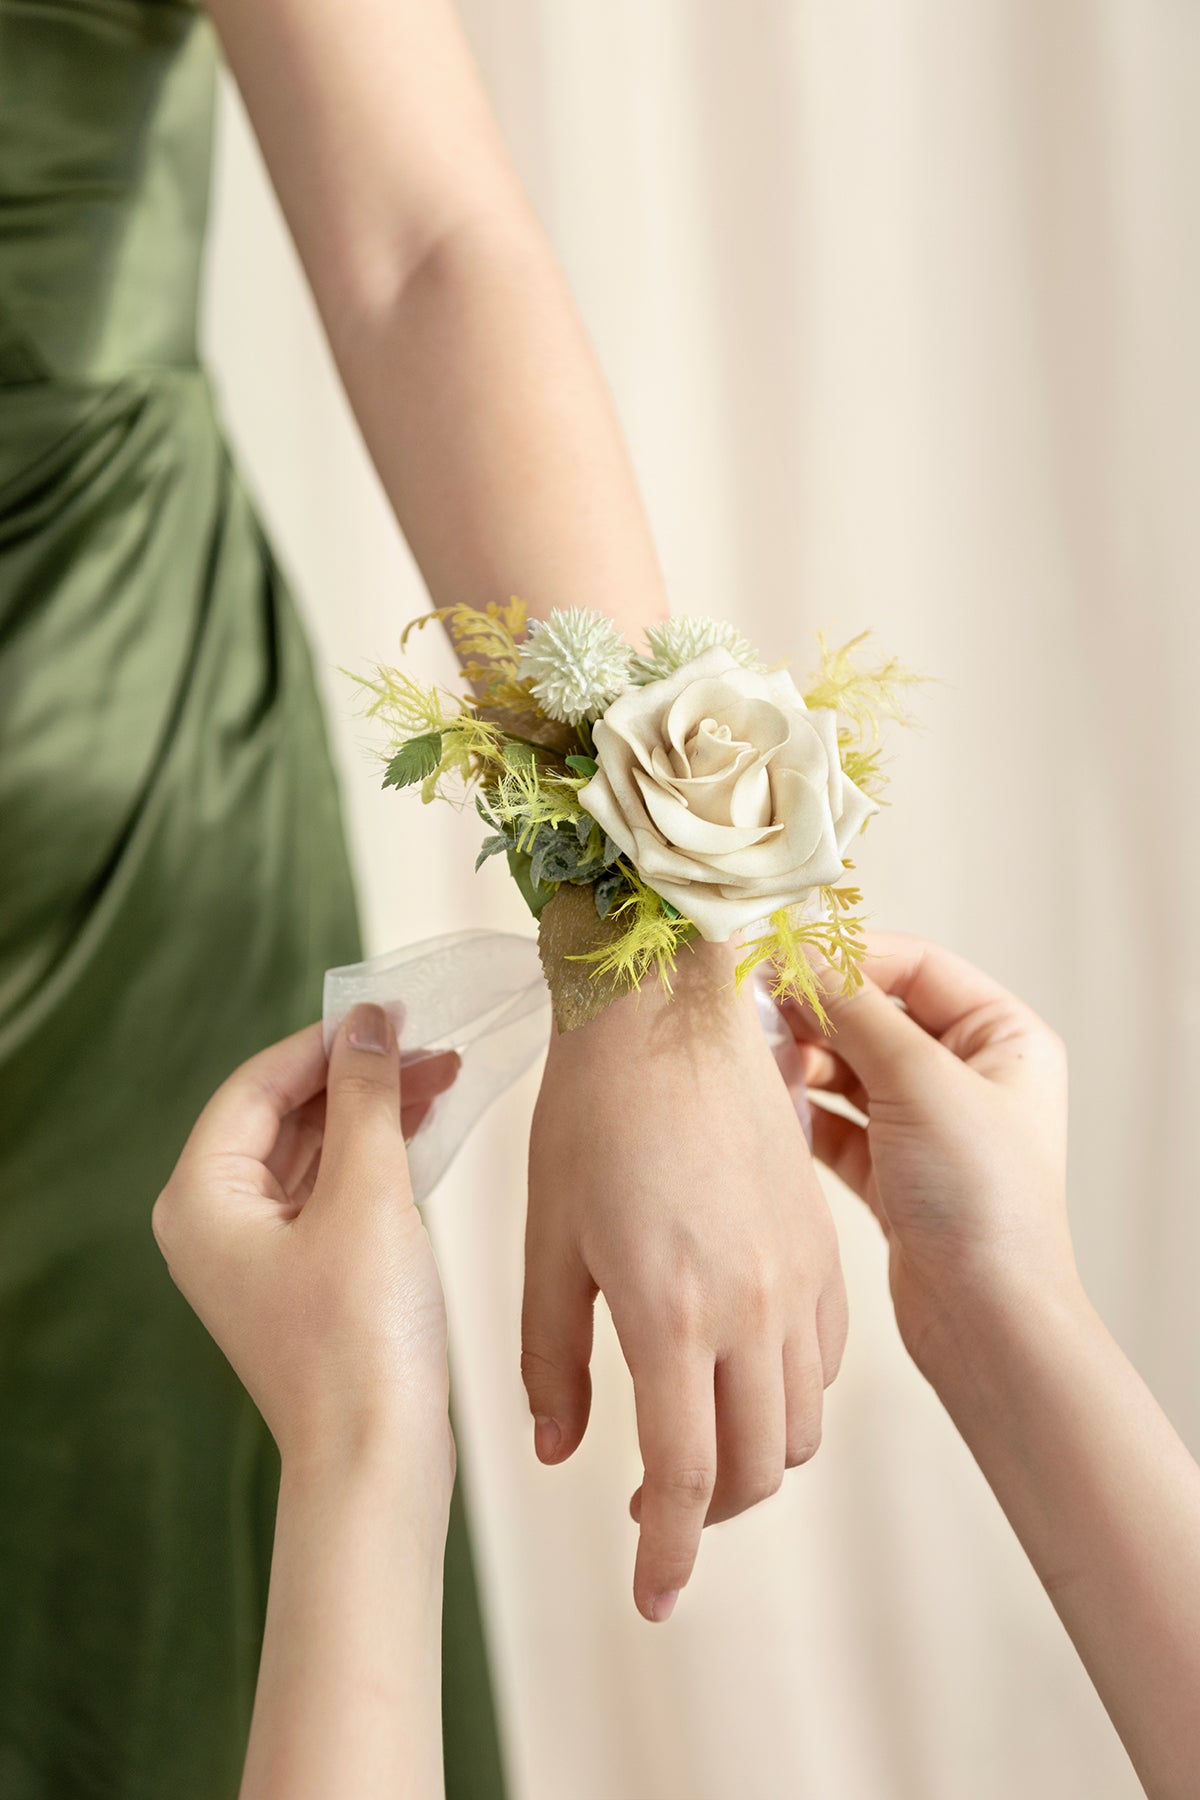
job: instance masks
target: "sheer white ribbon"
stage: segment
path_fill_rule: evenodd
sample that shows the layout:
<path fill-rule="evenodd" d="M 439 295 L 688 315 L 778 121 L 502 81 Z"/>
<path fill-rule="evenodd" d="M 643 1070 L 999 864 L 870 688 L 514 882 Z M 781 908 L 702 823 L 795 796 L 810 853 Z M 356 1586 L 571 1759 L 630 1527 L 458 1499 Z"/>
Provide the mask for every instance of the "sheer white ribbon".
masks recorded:
<path fill-rule="evenodd" d="M 382 1005 L 396 1030 L 404 1066 L 439 1051 L 456 1050 L 462 1065 L 453 1087 L 439 1098 L 409 1146 L 410 1173 L 417 1202 L 428 1199 L 466 1137 L 487 1108 L 533 1064 L 545 1048 L 550 1028 L 550 1001 L 534 939 L 518 935 L 479 930 L 456 933 L 411 945 L 359 963 L 331 969 L 325 974 L 323 1012 L 325 1044 L 328 1051 L 340 1022 L 357 1003 Z M 797 1088 L 794 1060 L 786 1057 L 792 1038 L 773 1001 L 761 986 L 757 990 L 760 1017 L 807 1128 L 807 1105 Z"/>

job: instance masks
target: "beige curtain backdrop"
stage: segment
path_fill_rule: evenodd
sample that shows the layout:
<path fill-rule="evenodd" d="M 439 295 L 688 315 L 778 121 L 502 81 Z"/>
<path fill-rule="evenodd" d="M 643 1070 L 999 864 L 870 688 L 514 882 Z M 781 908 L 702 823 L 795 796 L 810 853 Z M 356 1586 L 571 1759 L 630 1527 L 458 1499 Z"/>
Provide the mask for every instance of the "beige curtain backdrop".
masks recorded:
<path fill-rule="evenodd" d="M 942 682 L 922 702 L 927 731 L 895 746 L 894 806 L 870 832 L 859 863 L 880 920 L 947 940 L 1018 988 L 1066 1035 L 1074 1058 L 1073 1211 L 1081 1263 L 1097 1304 L 1194 1446 L 1200 1448 L 1195 1102 L 1200 1076 L 1200 821 L 1196 810 L 1200 426 L 1200 10 L 1178 0 L 465 0 L 464 13 L 512 149 L 566 268 L 617 394 L 678 609 L 730 615 L 772 653 L 805 655 L 817 626 L 847 635 L 863 627 Z M 873 1222 L 834 1191 L 852 1305 L 852 1336 L 819 1456 L 769 1506 L 708 1536 L 695 1580 L 667 1630 L 642 1625 L 629 1599 L 634 1537 L 625 1506 L 639 1474 L 628 1383 L 607 1322 L 599 1329 L 595 1421 L 574 1463 L 551 1473 L 535 1464 L 518 1371 L 524 1145 L 532 1080 L 476 1135 L 432 1205 L 455 1329 L 462 1448 L 486 1585 L 515 1800 L 1123 1800 L 1139 1791 L 1103 1714 L 981 1479 L 897 1342 Z M 497 865 L 473 878 L 474 822 L 379 792 L 342 667 L 388 655 L 425 596 L 358 442 L 243 120 L 228 100 L 207 321 L 225 409 L 306 608 L 324 667 L 373 949 L 472 924 L 527 928 Z"/>

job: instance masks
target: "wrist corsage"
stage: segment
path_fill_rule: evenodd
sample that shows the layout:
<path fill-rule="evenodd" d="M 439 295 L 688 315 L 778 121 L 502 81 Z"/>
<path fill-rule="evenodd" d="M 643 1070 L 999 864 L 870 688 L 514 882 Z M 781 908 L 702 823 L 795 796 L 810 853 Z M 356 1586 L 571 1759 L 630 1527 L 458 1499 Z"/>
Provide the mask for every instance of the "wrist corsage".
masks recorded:
<path fill-rule="evenodd" d="M 796 994 L 825 1019 L 809 952 L 833 966 L 848 992 L 861 981 L 863 919 L 849 851 L 879 804 L 883 787 L 879 735 L 884 719 L 904 720 L 903 694 L 915 678 L 891 659 L 865 666 L 861 637 L 837 649 L 820 642 L 820 669 L 800 690 L 784 668 L 767 669 L 732 625 L 680 616 L 647 629 L 645 650 L 635 652 L 604 614 L 564 609 L 527 625 L 525 606 L 515 599 L 505 606 L 448 608 L 413 622 L 401 642 L 431 618 L 443 618 L 463 662 L 467 695 L 424 684 L 400 669 L 380 667 L 368 681 L 369 711 L 389 728 L 384 786 L 419 787 L 425 801 L 471 794 L 487 832 L 476 865 L 502 854 L 539 926 L 539 946 L 559 1029 L 573 1029 L 652 975 L 669 989 L 677 958 L 697 938 L 717 943 L 742 938 L 737 981 L 770 964 L 775 997 Z"/>

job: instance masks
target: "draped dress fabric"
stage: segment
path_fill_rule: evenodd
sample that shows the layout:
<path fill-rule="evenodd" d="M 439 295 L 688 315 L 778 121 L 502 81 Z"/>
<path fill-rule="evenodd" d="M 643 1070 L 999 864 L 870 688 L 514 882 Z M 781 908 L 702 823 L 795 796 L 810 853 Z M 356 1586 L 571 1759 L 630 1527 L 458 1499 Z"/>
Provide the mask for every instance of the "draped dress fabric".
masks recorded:
<path fill-rule="evenodd" d="M 225 442 L 196 349 L 196 295 L 205 221 L 216 54 L 208 23 L 176 0 L 0 0 L 0 1795 L 5 1800 L 214 1800 L 236 1794 L 260 1645 L 277 1479 L 274 1447 L 238 1382 L 170 1282 L 149 1232 L 150 1208 L 202 1103 L 240 1059 L 318 1015 L 322 969 L 360 954 L 334 777 L 304 636 Z M 484 1800 L 502 1790 L 470 1558 L 457 1509 L 447 1566 L 446 1734 L 450 1794 Z"/>

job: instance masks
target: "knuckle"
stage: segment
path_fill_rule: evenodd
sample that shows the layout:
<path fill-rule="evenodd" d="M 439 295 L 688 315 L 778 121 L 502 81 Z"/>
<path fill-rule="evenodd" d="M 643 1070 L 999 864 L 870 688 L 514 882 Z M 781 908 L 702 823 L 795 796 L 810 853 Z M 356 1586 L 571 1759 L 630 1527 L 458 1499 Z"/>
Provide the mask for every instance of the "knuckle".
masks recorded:
<path fill-rule="evenodd" d="M 706 1507 L 715 1487 L 715 1470 L 707 1465 L 695 1465 L 654 1473 L 647 1471 L 646 1486 L 659 1497 L 691 1510 Z"/>
<path fill-rule="evenodd" d="M 341 1073 L 337 1083 L 337 1091 L 340 1096 L 358 1099 L 375 1100 L 385 1093 L 391 1093 L 390 1086 L 381 1081 L 377 1072 L 355 1068 L 351 1068 Z"/>
<path fill-rule="evenodd" d="M 560 1385 L 567 1373 L 565 1359 L 543 1348 L 536 1348 L 526 1345 L 521 1353 L 521 1375 L 527 1391 L 542 1390 Z"/>
<path fill-rule="evenodd" d="M 767 1329 L 779 1313 L 779 1303 L 781 1292 L 777 1270 L 767 1264 L 754 1264 L 742 1273 L 738 1285 L 738 1308 L 743 1326 L 752 1333 Z"/>
<path fill-rule="evenodd" d="M 761 1330 L 769 1325 L 776 1313 L 779 1294 L 777 1277 L 773 1271 L 765 1268 L 756 1268 L 743 1281 L 741 1304 L 748 1326 L 754 1330 Z"/>

